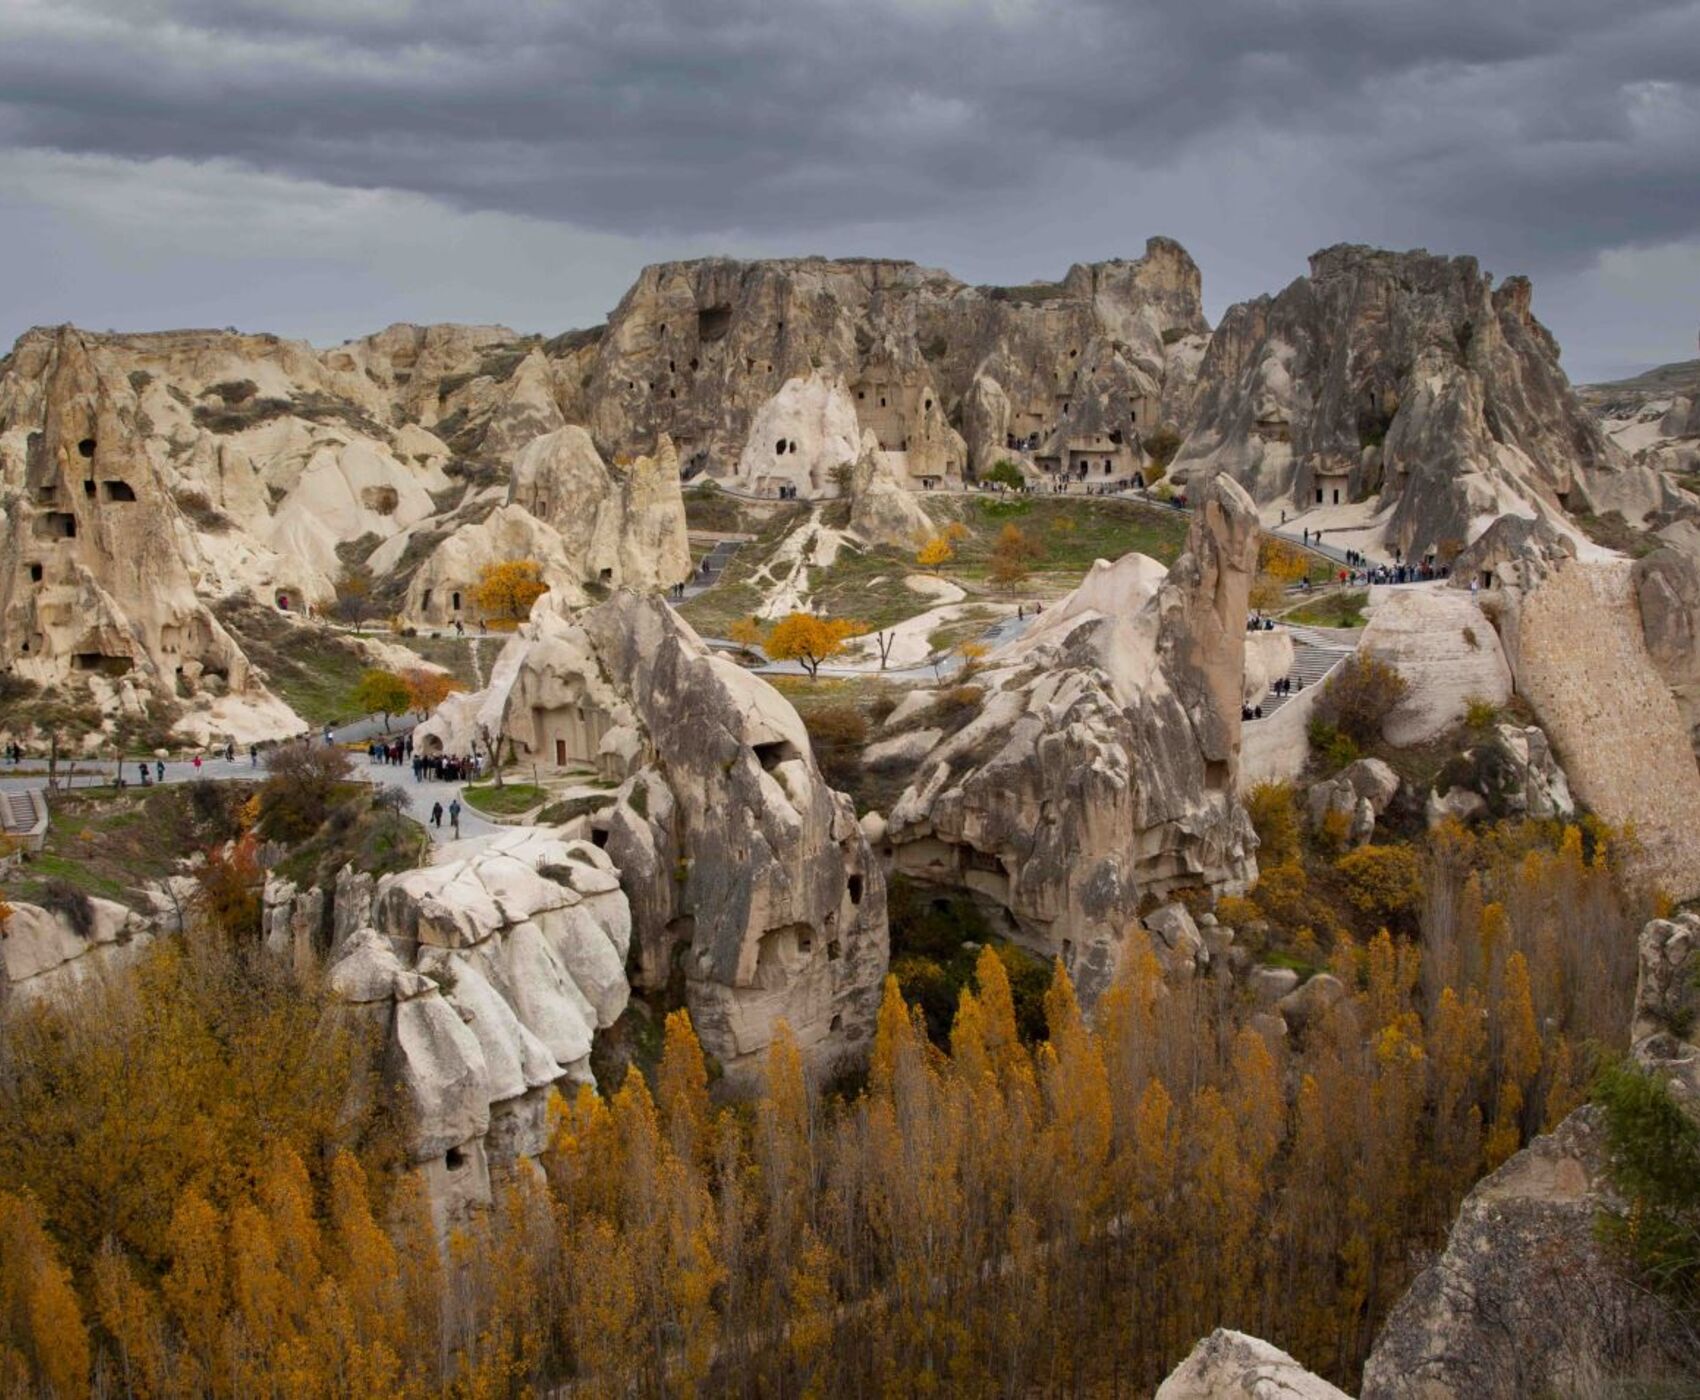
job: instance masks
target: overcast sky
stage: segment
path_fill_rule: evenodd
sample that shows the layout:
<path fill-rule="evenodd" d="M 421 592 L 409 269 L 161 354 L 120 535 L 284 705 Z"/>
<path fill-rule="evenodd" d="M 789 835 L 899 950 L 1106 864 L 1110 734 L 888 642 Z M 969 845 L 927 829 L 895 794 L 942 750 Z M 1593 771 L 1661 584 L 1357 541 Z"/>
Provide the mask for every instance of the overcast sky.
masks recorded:
<path fill-rule="evenodd" d="M 1075 261 L 1138 255 L 1151 233 L 1176 236 L 1202 265 L 1208 314 L 1292 281 L 1314 249 L 1342 240 L 1474 254 L 1497 276 L 1525 272 L 1576 380 L 1694 357 L 1700 322 L 1700 0 L 0 0 L 0 338 L 65 319 L 103 330 L 228 324 L 333 342 L 400 320 L 494 321 L 547 333 L 602 320 L 644 262 L 706 253 L 884 255 L 910 257 L 979 283 L 1058 277 Z"/>

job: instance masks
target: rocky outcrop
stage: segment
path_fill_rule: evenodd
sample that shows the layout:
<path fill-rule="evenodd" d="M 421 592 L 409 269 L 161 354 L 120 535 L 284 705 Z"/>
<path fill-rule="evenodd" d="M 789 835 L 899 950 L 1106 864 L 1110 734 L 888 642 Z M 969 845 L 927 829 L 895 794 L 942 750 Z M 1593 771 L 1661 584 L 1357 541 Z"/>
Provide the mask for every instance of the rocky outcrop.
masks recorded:
<path fill-rule="evenodd" d="M 1355 846 L 1364 844 L 1372 839 L 1377 821 L 1397 794 L 1400 784 L 1398 776 L 1384 761 L 1372 758 L 1355 760 L 1334 777 L 1311 784 L 1306 793 L 1306 814 L 1311 827 L 1322 830 L 1336 823 L 1349 843 Z"/>
<path fill-rule="evenodd" d="M 1238 890 L 1255 877 L 1254 836 L 1236 794 L 1248 589 L 1256 566 L 1257 532 L 1253 506 L 1240 487 L 1221 477 L 1204 487 L 1184 553 L 1169 571 L 1137 556 L 1097 567 L 1071 598 L 1049 610 L 1039 625 L 986 660 L 979 714 L 935 746 L 889 814 L 885 838 L 895 869 L 924 882 L 966 889 L 995 910 L 1013 937 L 1046 956 L 1062 957 L 1087 1002 L 1108 986 L 1143 909 L 1180 889 Z"/>
<path fill-rule="evenodd" d="M 1661 366 L 1631 380 L 1587 386 L 1580 390 L 1584 403 L 1599 417 L 1602 429 L 1617 446 L 1636 461 L 1662 471 L 1688 473 L 1700 468 L 1700 360 Z"/>
<path fill-rule="evenodd" d="M 1262 503 L 1289 502 L 1296 509 L 1379 498 L 1387 546 L 1416 559 L 1432 548 L 1464 546 L 1502 513 L 1562 518 L 1563 508 L 1618 509 L 1635 519 L 1660 505 L 1670 491 L 1652 471 L 1632 466 L 1605 438 L 1559 369 L 1557 344 L 1530 311 L 1530 283 L 1514 276 L 1495 288 L 1474 260 L 1337 245 L 1312 256 L 1309 273 L 1276 295 L 1231 307 L 1218 326 L 1197 376 L 1196 423 L 1170 472 L 1181 481 L 1215 470 L 1228 471 Z"/>
<path fill-rule="evenodd" d="M 1505 636 L 1519 694 L 1528 701 L 1561 760 L 1573 795 L 1614 827 L 1633 826 L 1638 843 L 1631 873 L 1682 900 L 1700 894 L 1700 773 L 1688 726 L 1673 690 L 1648 649 L 1635 563 L 1626 559 L 1574 559 L 1555 566 L 1527 587 L 1505 586 L 1484 595 Z"/>
<path fill-rule="evenodd" d="M 1672 692 L 1696 750 L 1700 754 L 1700 531 L 1681 525 L 1665 532 L 1668 542 L 1634 565 L 1634 586 L 1643 635 L 1650 660 Z"/>
<path fill-rule="evenodd" d="M 753 1071 L 779 1020 L 786 1020 L 816 1067 L 866 1052 L 889 952 L 883 878 L 847 798 L 826 786 L 797 712 L 765 682 L 710 652 L 692 630 L 661 601 L 625 592 L 574 615 L 546 597 L 498 660 L 488 691 L 451 704 L 416 732 L 416 743 L 464 752 L 485 733 L 504 735 L 545 770 L 590 770 L 620 785 L 608 801 L 588 803 L 575 825 L 607 849 L 631 903 L 635 928 L 634 977 L 653 988 L 681 975 L 694 1023 L 706 1049 L 734 1076 Z"/>
<path fill-rule="evenodd" d="M 1360 653 L 1391 666 L 1407 681 L 1407 694 L 1383 721 L 1383 734 L 1389 743 L 1402 747 L 1424 743 L 1435 738 L 1464 719 L 1473 700 L 1501 707 L 1512 697 L 1512 674 L 1498 633 L 1474 598 L 1463 591 L 1436 586 L 1380 590 L 1359 645 Z"/>
<path fill-rule="evenodd" d="M 152 938 L 151 924 L 123 905 L 91 896 L 83 905 L 50 909 L 22 902 L 12 905 L 0 936 L 0 1003 L 70 996 L 87 981 L 101 978 L 132 962 Z"/>
<path fill-rule="evenodd" d="M 106 710 L 138 712 L 153 698 L 238 695 L 267 698 L 235 641 L 213 616 L 196 590 L 201 547 L 195 521 L 185 515 L 176 472 L 156 459 L 137 391 L 98 339 L 65 327 L 26 336 L 6 362 L 0 381 L 0 656 L 0 668 L 35 682 L 93 694 Z"/>
<path fill-rule="evenodd" d="M 1177 243 L 1153 238 L 1143 259 L 1075 266 L 1061 283 L 1009 288 L 970 288 L 942 272 L 899 261 L 802 259 L 748 263 L 719 259 L 647 267 L 619 305 L 594 350 L 583 400 L 592 434 L 605 452 L 671 437 L 691 470 L 802 483 L 791 469 L 833 442 L 849 439 L 852 461 L 863 433 L 871 430 L 904 483 L 956 481 L 1010 455 L 1056 470 L 1131 473 L 1142 460 L 1137 441 L 1160 421 L 1171 345 L 1204 332 L 1198 269 Z M 833 398 L 836 383 L 849 395 L 853 421 Z M 801 454 L 775 450 L 780 441 L 799 443 Z"/>
<path fill-rule="evenodd" d="M 506 501 L 485 518 L 462 525 L 438 545 L 418 568 L 407 591 L 407 615 L 438 626 L 480 616 L 473 594 L 486 567 L 516 560 L 535 560 L 551 590 L 572 606 L 588 601 L 587 588 L 629 587 L 656 591 L 690 577 L 690 559 L 676 453 L 664 437 L 655 455 L 606 467 L 583 427 L 563 427 L 532 440 L 517 453 Z"/>
<path fill-rule="evenodd" d="M 861 454 L 853 466 L 850 478 L 850 531 L 869 545 L 884 545 L 905 551 L 914 549 L 919 541 L 933 533 L 935 525 L 915 497 L 899 480 L 871 434 L 864 434 Z"/>
<path fill-rule="evenodd" d="M 1154 1400 L 1349 1400 L 1345 1393 L 1306 1370 L 1289 1355 L 1270 1344 L 1240 1332 L 1220 1328 L 1201 1341 L 1158 1389 Z"/>
<path fill-rule="evenodd" d="M 344 919 L 370 918 L 343 938 L 328 973 L 329 988 L 355 1016 L 375 1024 L 405 1101 L 406 1149 L 426 1183 L 440 1229 L 490 1201 L 491 1177 L 539 1155 L 547 1141 L 547 1096 L 561 1082 L 590 1082 L 589 1057 L 594 1031 L 611 1026 L 626 1006 L 629 990 L 623 968 L 631 933 L 630 908 L 607 856 L 589 842 L 563 841 L 552 832 L 521 828 L 497 838 L 472 855 L 383 878 L 372 892 L 337 889 L 339 911 L 345 895 L 358 893 Z"/>
<path fill-rule="evenodd" d="M 1491 731 L 1448 761 L 1436 779 L 1427 802 L 1427 817 L 1431 828 L 1447 817 L 1469 821 L 1481 817 L 1569 821 L 1576 813 L 1566 776 L 1553 754 L 1546 735 L 1539 727 L 1500 722 Z"/>

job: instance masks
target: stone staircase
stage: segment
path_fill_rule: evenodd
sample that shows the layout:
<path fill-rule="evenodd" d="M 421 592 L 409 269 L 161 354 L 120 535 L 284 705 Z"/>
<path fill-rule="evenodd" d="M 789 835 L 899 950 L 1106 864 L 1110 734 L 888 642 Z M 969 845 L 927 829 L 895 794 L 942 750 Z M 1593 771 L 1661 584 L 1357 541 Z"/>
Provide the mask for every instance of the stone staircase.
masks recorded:
<path fill-rule="evenodd" d="M 718 541 L 704 558 L 683 591 L 684 598 L 693 597 L 718 583 L 722 573 L 744 541 L 733 539 L 723 539 Z"/>
<path fill-rule="evenodd" d="M 26 850 L 39 850 L 43 844 L 48 823 L 48 810 L 43 796 L 38 790 L 0 792 L 0 832 L 17 840 Z"/>
<path fill-rule="evenodd" d="M 1294 663 L 1287 676 L 1308 690 L 1325 680 L 1336 666 L 1355 651 L 1359 632 L 1355 630 L 1292 625 L 1287 627 L 1294 640 Z M 1293 695 L 1277 694 L 1272 690 L 1255 703 L 1263 710 L 1262 719 L 1269 719 L 1289 701 L 1304 692 L 1296 690 Z"/>

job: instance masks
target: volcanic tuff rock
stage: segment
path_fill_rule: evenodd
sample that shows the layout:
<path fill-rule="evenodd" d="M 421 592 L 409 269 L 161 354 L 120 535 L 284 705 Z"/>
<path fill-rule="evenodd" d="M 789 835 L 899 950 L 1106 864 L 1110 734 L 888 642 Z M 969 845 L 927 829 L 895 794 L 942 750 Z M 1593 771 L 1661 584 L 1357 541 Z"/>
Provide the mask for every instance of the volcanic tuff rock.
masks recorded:
<path fill-rule="evenodd" d="M 1154 1400 L 1349 1400 L 1345 1393 L 1305 1370 L 1297 1361 L 1271 1344 L 1239 1332 L 1220 1328 L 1201 1341 L 1158 1389 Z"/>
<path fill-rule="evenodd" d="M 0 1006 L 12 1000 L 24 1001 L 42 997 L 53 998 L 71 995 L 86 981 L 106 976 L 134 960 L 151 939 L 151 923 L 121 904 L 98 898 L 88 899 L 88 921 L 85 927 L 75 927 L 71 913 L 24 903 L 13 904 L 0 941 Z"/>
<path fill-rule="evenodd" d="M 653 988 L 682 971 L 692 1018 L 705 1047 L 735 1075 L 752 1069 L 781 1018 L 788 1022 L 812 1063 L 824 1067 L 870 1040 L 889 952 L 883 878 L 847 798 L 826 786 L 797 712 L 766 682 L 715 655 L 664 602 L 622 590 L 606 602 L 574 614 L 546 595 L 494 667 L 491 688 L 477 696 L 453 700 L 414 733 L 417 745 L 464 750 L 483 734 L 503 734 L 546 773 L 594 772 L 620 788 L 590 797 L 579 820 L 611 856 L 634 911 L 636 978 Z"/>
<path fill-rule="evenodd" d="M 1218 468 L 1230 473 L 1264 503 L 1291 499 L 1297 509 L 1376 496 L 1390 512 L 1385 539 L 1411 559 L 1448 542 L 1461 547 L 1502 512 L 1560 516 L 1560 507 L 1621 511 L 1634 520 L 1668 502 L 1672 490 L 1652 472 L 1634 467 L 1607 441 L 1559 369 L 1557 344 L 1530 311 L 1530 283 L 1514 276 L 1495 288 L 1473 258 L 1387 252 L 1343 244 L 1313 255 L 1309 272 L 1280 293 L 1231 307 L 1213 335 L 1198 376 L 1195 424 L 1171 471 L 1181 481 Z"/>
<path fill-rule="evenodd" d="M 1598 415 L 1607 437 L 1636 461 L 1661 470 L 1691 473 L 1700 469 L 1700 359 L 1660 367 L 1629 380 L 1581 387 L 1579 393 L 1584 403 Z"/>
<path fill-rule="evenodd" d="M 899 261 L 802 259 L 748 263 L 717 259 L 651 266 L 625 296 L 594 350 L 585 349 L 581 402 L 598 445 L 606 452 L 671 436 L 689 469 L 749 479 L 789 464 L 773 449 L 779 441 L 813 442 L 812 427 L 838 425 L 820 441 L 847 440 L 852 461 L 864 430 L 872 430 L 906 482 L 955 480 L 1024 449 L 1063 468 L 1107 459 L 1132 470 L 1138 463 L 1137 437 L 1162 420 L 1170 357 L 1196 364 L 1196 350 L 1178 346 L 1204 333 L 1198 269 L 1178 244 L 1152 238 L 1142 259 L 1074 266 L 1061 283 L 973 289 L 938 271 Z M 854 424 L 824 400 L 814 383 L 843 383 L 855 409 Z"/>
<path fill-rule="evenodd" d="M 424 1177 L 440 1228 L 490 1200 L 490 1173 L 539 1155 L 547 1141 L 547 1094 L 560 1081 L 592 1082 L 588 1062 L 594 1030 L 610 1027 L 625 1007 L 629 992 L 623 968 L 631 933 L 630 909 L 607 856 L 588 842 L 564 841 L 552 832 L 519 827 L 463 857 L 447 848 L 439 864 L 383 878 L 361 907 L 371 921 L 345 938 L 327 976 L 331 990 L 357 1016 L 377 1022 L 409 1109 L 407 1151 Z"/>
<path fill-rule="evenodd" d="M 1460 590 L 1435 587 L 1378 590 L 1359 652 L 1393 667 L 1407 683 L 1407 693 L 1383 721 L 1383 736 L 1396 747 L 1426 743 L 1465 718 L 1471 700 L 1502 706 L 1512 697 L 1512 673 L 1498 634 L 1475 598 Z"/>
<path fill-rule="evenodd" d="M 251 672 L 239 644 L 206 606 L 233 593 L 294 612 L 327 602 L 346 563 L 368 561 L 384 595 L 398 601 L 419 564 L 427 564 L 413 601 L 436 587 L 430 621 L 448 621 L 452 598 L 494 553 L 523 546 L 564 586 L 611 575 L 643 586 L 664 587 L 689 569 L 675 461 L 665 450 L 628 468 L 575 459 L 567 476 L 534 459 L 529 479 L 507 484 L 522 449 L 565 430 L 557 361 L 500 327 L 399 327 L 325 351 L 274 337 L 211 331 L 101 336 L 67 327 L 27 332 L 0 367 L 0 667 L 44 683 L 87 689 L 107 712 L 141 710 L 154 696 L 185 700 L 194 719 L 244 739 L 274 736 L 299 726 Z M 519 504 L 480 535 L 475 527 L 506 501 L 548 506 L 542 518 L 516 522 Z M 557 479 L 572 498 L 545 496 Z"/>
<path fill-rule="evenodd" d="M 1004 913 L 1012 936 L 1047 956 L 1062 956 L 1088 1003 L 1109 984 L 1146 899 L 1190 887 L 1237 891 L 1256 877 L 1255 836 L 1235 795 L 1248 591 L 1256 565 L 1258 534 L 1251 500 L 1231 480 L 1219 476 L 1204 486 L 1184 553 L 1168 572 L 1140 555 L 1097 566 L 1073 596 L 1049 610 L 1039 625 L 987 658 L 980 714 L 934 749 L 891 811 L 885 837 L 896 869 L 924 882 L 964 888 Z"/>

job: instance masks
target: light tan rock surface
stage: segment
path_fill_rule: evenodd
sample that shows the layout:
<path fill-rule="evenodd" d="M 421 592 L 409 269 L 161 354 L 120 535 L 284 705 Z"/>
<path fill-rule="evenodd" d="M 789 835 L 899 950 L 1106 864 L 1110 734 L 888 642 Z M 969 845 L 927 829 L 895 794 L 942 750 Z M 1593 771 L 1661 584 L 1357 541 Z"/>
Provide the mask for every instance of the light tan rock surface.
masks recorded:
<path fill-rule="evenodd" d="M 1408 694 L 1383 722 L 1383 733 L 1389 743 L 1403 747 L 1427 742 L 1464 719 L 1472 698 L 1503 706 L 1512 694 L 1512 675 L 1498 633 L 1475 600 L 1466 592 L 1436 585 L 1385 589 L 1378 594 L 1359 645 L 1360 653 L 1390 665 L 1408 682 Z"/>
<path fill-rule="evenodd" d="M 1154 1400 L 1349 1400 L 1345 1393 L 1311 1373 L 1290 1356 L 1269 1343 L 1242 1333 L 1220 1328 L 1201 1341 L 1158 1389 Z"/>
<path fill-rule="evenodd" d="M 466 856 L 447 849 L 437 864 L 366 882 L 339 880 L 333 907 L 340 927 L 328 975 L 329 989 L 357 1015 L 378 1022 L 407 1102 L 408 1154 L 426 1182 L 440 1229 L 462 1221 L 490 1201 L 491 1177 L 539 1155 L 547 1141 L 547 1097 L 554 1085 L 592 1081 L 588 1063 L 593 1035 L 619 1018 L 630 994 L 623 967 L 632 931 L 630 909 L 608 857 L 593 845 L 534 828 L 516 828 Z M 267 927 L 293 942 L 292 925 L 310 920 L 325 900 L 303 900 L 282 887 L 268 891 Z"/>

